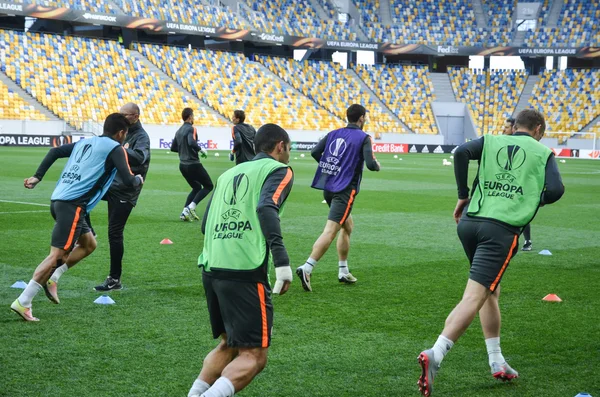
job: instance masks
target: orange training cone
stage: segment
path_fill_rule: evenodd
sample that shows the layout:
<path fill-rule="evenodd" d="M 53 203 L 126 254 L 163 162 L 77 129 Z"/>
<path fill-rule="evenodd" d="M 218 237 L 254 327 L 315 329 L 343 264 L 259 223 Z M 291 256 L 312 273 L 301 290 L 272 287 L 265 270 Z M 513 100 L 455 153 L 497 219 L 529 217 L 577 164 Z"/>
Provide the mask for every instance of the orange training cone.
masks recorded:
<path fill-rule="evenodd" d="M 173 243 L 170 239 L 166 238 L 164 239 L 159 243 L 164 245 L 166 244 L 167 245 L 173 244 Z"/>
<path fill-rule="evenodd" d="M 555 294 L 548 294 L 542 299 L 543 301 L 554 302 L 562 302 L 562 299 L 560 298 Z"/>

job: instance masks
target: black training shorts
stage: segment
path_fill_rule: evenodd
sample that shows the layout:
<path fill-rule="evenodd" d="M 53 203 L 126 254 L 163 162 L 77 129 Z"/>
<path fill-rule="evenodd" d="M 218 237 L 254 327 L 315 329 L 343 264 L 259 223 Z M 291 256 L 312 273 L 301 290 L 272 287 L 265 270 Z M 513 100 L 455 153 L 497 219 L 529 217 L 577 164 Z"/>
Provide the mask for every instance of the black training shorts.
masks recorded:
<path fill-rule="evenodd" d="M 85 220 L 86 211 L 84 207 L 73 203 L 62 201 L 51 201 L 51 214 L 55 220 L 55 224 L 52 233 L 51 246 L 68 251 L 73 247 L 79 236 L 91 232 L 90 228 Z"/>
<path fill-rule="evenodd" d="M 460 221 L 458 225 L 457 231 L 465 252 L 471 265 L 469 278 L 481 284 L 494 293 L 501 280 L 511 260 L 518 251 L 518 235 L 512 232 L 503 226 L 493 222 L 484 220 L 468 220 L 463 217 Z"/>
<path fill-rule="evenodd" d="M 328 219 L 342 225 L 345 223 L 352 210 L 357 190 L 351 186 L 340 192 L 335 193 L 324 190 L 324 198 L 330 208 Z"/>
<path fill-rule="evenodd" d="M 203 272 L 203 282 L 211 325 L 214 339 L 219 338 L 224 332 L 227 336 L 227 346 L 235 348 L 255 348 L 259 347 L 266 348 L 270 346 L 271 330 L 273 323 L 273 307 L 271 301 L 271 292 L 269 287 L 262 283 L 228 280 L 212 277 Z"/>

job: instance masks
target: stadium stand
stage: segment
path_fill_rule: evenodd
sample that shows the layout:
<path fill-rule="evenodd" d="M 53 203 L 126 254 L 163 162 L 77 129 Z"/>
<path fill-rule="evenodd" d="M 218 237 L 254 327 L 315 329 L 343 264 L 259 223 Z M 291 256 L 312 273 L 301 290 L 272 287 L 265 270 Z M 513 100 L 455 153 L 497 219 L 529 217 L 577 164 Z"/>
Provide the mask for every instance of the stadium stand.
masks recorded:
<path fill-rule="evenodd" d="M 145 44 L 139 46 L 140 51 L 151 61 L 179 83 L 226 117 L 231 117 L 235 109 L 245 109 L 248 122 L 258 125 L 266 123 L 275 123 L 292 130 L 315 130 L 324 131 L 339 127 L 341 121 L 298 92 L 284 85 L 280 81 L 265 73 L 259 65 L 246 59 L 243 54 L 171 47 L 165 47 Z"/>
<path fill-rule="evenodd" d="M 203 4 L 198 1 L 193 2 L 189 1 L 161 0 L 143 0 L 139 1 L 129 0 L 114 0 L 117 5 L 127 14 L 142 17 L 150 17 L 162 20 L 177 22 L 190 23 L 208 26 L 215 26 L 233 28 L 248 28 L 247 24 L 242 20 L 233 12 L 226 7 L 220 7 Z"/>
<path fill-rule="evenodd" d="M 396 43 L 419 44 L 467 45 L 483 45 L 487 37 L 487 32 L 483 29 L 477 28 L 473 9 L 471 3 L 465 0 L 427 0 L 416 2 L 409 0 L 390 0 L 392 12 L 393 25 L 389 26 L 374 22 L 365 23 L 363 28 L 370 40 Z"/>
<path fill-rule="evenodd" d="M 356 65 L 356 72 L 361 78 L 389 109 L 393 111 L 414 133 L 431 134 L 437 134 L 438 130 L 431 107 L 431 103 L 435 98 L 432 92 L 433 86 L 430 80 L 427 67 L 423 66 L 379 65 Z"/>
<path fill-rule="evenodd" d="M 380 4 L 378 0 L 353 0 L 356 7 L 359 11 L 362 18 L 362 22 L 380 22 L 379 11 Z"/>
<path fill-rule="evenodd" d="M 293 35 L 297 36 L 326 38 L 338 40 L 356 40 L 356 33 L 352 31 L 349 24 L 340 22 L 336 20 L 321 20 L 309 0 L 245 0 L 247 5 L 253 12 L 250 14 L 241 7 L 242 15 L 251 22 L 256 30 L 272 33 Z"/>
<path fill-rule="evenodd" d="M 496 134 L 501 133 L 503 124 L 507 117 L 511 117 L 525 85 L 527 75 L 526 71 L 512 70 L 493 70 L 487 71 L 457 67 L 449 68 L 449 74 L 453 89 L 458 100 L 467 104 L 478 130 L 478 134 Z"/>
<path fill-rule="evenodd" d="M 539 27 L 544 26 L 546 25 L 553 2 L 553 0 L 543 0 L 542 4 L 538 18 L 537 25 Z"/>
<path fill-rule="evenodd" d="M 484 0 L 482 3 L 486 12 L 490 27 L 489 34 L 486 44 L 491 47 L 500 46 L 509 46 L 512 39 L 512 23 L 513 13 L 516 7 L 517 0 Z"/>
<path fill-rule="evenodd" d="M 597 123 L 590 127 L 588 131 L 588 132 L 597 134 L 596 135 L 596 139 L 600 139 L 600 122 L 597 122 Z M 587 138 L 592 138 L 591 136 Z"/>
<path fill-rule="evenodd" d="M 332 0 L 316 0 L 317 4 L 318 4 L 323 8 L 325 12 L 329 17 L 330 18 L 335 18 L 337 14 L 337 10 L 333 3 L 332 5 Z"/>
<path fill-rule="evenodd" d="M 338 64 L 334 63 L 309 60 L 301 62 L 292 59 L 257 56 L 258 61 L 267 67 L 285 81 L 328 110 L 342 120 L 346 119 L 345 111 L 350 103 L 360 103 L 370 111 L 367 117 L 367 129 L 372 131 L 401 133 L 405 132 L 401 124 L 395 120 L 379 105 L 373 101 L 370 94 L 362 90 L 359 82 Z"/>
<path fill-rule="evenodd" d="M 531 46 L 551 46 L 570 47 L 595 46 L 600 45 L 600 32 L 598 24 L 600 17 L 600 3 L 596 1 L 582 0 L 565 0 L 562 7 L 557 25 L 557 27 L 542 27 L 535 30 L 528 30 L 525 37 L 525 44 Z"/>
<path fill-rule="evenodd" d="M 133 101 L 139 104 L 142 110 L 142 119 L 145 123 L 158 124 L 180 124 L 180 112 L 183 107 L 197 107 L 193 101 L 159 78 L 115 42 L 87 38 L 58 36 L 49 34 L 25 33 L 0 30 L 0 46 L 6 47 L 6 74 L 40 102 L 61 118 L 78 128 L 86 121 L 102 121 L 108 113 L 116 111 L 126 102 Z M 228 124 L 217 116 L 202 109 L 197 109 L 198 125 L 224 126 Z"/>
<path fill-rule="evenodd" d="M 575 132 L 580 131 L 596 117 L 600 114 L 600 93 L 597 89 L 600 85 L 600 69 L 567 69 L 563 71 L 547 70 L 542 73 L 538 82 L 534 87 L 530 100 L 531 105 L 546 115 L 547 129 L 548 135 L 552 136 L 551 132 Z"/>
<path fill-rule="evenodd" d="M 0 80 L 0 120 L 12 119 L 25 120 L 35 120 L 44 121 L 49 119 L 46 116 L 38 111 L 17 94 L 10 89 Z M 0 68 L 4 73 L 4 64 Z"/>

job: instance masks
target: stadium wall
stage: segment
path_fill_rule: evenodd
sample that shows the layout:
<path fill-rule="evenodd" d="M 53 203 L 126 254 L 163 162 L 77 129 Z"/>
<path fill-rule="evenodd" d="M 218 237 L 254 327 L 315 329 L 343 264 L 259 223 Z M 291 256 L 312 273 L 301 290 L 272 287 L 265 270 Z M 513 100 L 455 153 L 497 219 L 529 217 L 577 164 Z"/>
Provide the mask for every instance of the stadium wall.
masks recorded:
<path fill-rule="evenodd" d="M 74 131 L 64 121 L 0 120 L 0 135 L 47 136 L 74 135 L 73 141 L 79 140 L 78 135 L 83 135 Z M 230 150 L 232 145 L 230 128 L 197 127 L 200 146 L 208 150 Z M 382 144 L 391 143 L 409 145 L 447 145 L 444 135 L 398 134 L 387 133 L 381 135 L 381 139 L 374 140 L 374 144 Z M 168 149 L 178 126 L 172 125 L 163 125 L 143 124 L 150 137 L 152 149 Z M 592 139 L 574 138 L 568 139 L 566 145 L 560 145 L 557 138 L 543 138 L 542 143 L 551 148 L 559 148 L 585 150 L 592 150 L 600 147 L 600 139 L 596 140 L 595 147 Z M 307 144 L 318 142 L 327 132 L 321 131 L 289 130 L 288 132 L 292 141 Z M 469 112 L 464 112 L 464 139 L 476 139 L 475 131 Z"/>

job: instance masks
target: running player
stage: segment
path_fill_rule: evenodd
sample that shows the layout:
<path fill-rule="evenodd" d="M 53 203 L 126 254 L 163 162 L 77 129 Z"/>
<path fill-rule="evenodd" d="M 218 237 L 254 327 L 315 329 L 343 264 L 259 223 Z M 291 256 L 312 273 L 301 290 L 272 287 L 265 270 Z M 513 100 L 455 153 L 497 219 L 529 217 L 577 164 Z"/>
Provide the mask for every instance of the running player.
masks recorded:
<path fill-rule="evenodd" d="M 281 234 L 279 214 L 291 190 L 293 182 L 293 172 L 288 166 L 291 142 L 286 131 L 274 124 L 266 124 L 259 129 L 256 136 L 256 147 L 258 154 L 254 159 L 234 167 L 221 175 L 218 180 L 215 191 L 206 209 L 202 224 L 202 230 L 205 235 L 203 251 L 198 263 L 204 269 L 202 274 L 213 338 L 220 338 L 219 345 L 205 357 L 201 372 L 189 392 L 188 397 L 229 397 L 245 388 L 266 366 L 268 349 L 270 345 L 273 322 L 273 309 L 268 278 L 269 257 L 271 253 L 277 279 L 273 293 L 285 294 L 293 278 L 288 255 Z"/>
<path fill-rule="evenodd" d="M 179 153 L 180 164 L 179 167 L 181 173 L 193 190 L 188 194 L 182 213 L 179 218 L 183 221 L 188 221 L 199 220 L 195 210 L 198 203 L 206 197 L 213 189 L 213 183 L 208 173 L 204 167 L 200 162 L 198 154 L 199 152 L 203 158 L 207 157 L 206 152 L 198 145 L 197 130 L 193 125 L 194 121 L 194 116 L 192 108 L 185 108 L 182 112 L 182 119 L 184 123 L 178 130 L 172 142 L 171 151 Z"/>
<path fill-rule="evenodd" d="M 538 142 L 544 136 L 545 122 L 543 115 L 536 110 L 528 109 L 517 114 L 514 135 L 488 135 L 460 146 L 454 154 L 456 179 L 458 187 L 458 202 L 454 212 L 459 237 L 471 265 L 469 278 L 462 299 L 446 319 L 445 327 L 433 347 L 420 353 L 418 360 L 423 371 L 418 381 L 419 389 L 424 396 L 431 396 L 434 378 L 444 357 L 469 326 L 478 312 L 481 321 L 491 372 L 494 378 L 505 381 L 517 378 L 519 373 L 508 365 L 502 354 L 500 346 L 500 329 L 501 321 L 499 305 L 500 282 L 512 258 L 516 253 L 520 229 L 534 218 L 540 206 L 553 203 L 560 199 L 564 192 L 564 188 L 553 153 L 550 149 Z M 479 160 L 478 177 L 470 200 L 468 194 L 468 168 L 470 160 Z"/>
<path fill-rule="evenodd" d="M 232 129 L 232 138 L 234 141 L 234 146 L 230 156 L 231 161 L 236 160 L 236 166 L 246 161 L 252 160 L 256 154 L 254 146 L 254 141 L 256 132 L 253 126 L 244 122 L 246 117 L 244 110 L 235 110 L 232 119 L 234 126 Z"/>
<path fill-rule="evenodd" d="M 359 192 L 364 162 L 370 171 L 380 171 L 380 165 L 373 155 L 371 137 L 363 131 L 367 111 L 362 105 L 354 104 L 347 109 L 347 117 L 349 124 L 345 127 L 328 133 L 310 153 L 319 164 L 312 185 L 314 189 L 324 190 L 324 198 L 330 208 L 328 219 L 323 232 L 314 244 L 310 255 L 305 264 L 297 268 L 296 272 L 302 283 L 303 288 L 307 291 L 312 291 L 310 279 L 311 274 L 318 262 L 327 251 L 338 234 L 337 247 L 339 261 L 338 278 L 339 282 L 351 284 L 358 280 L 349 272 L 347 259 L 350 247 L 350 238 L 353 228 L 353 223 L 351 212 L 356 196 Z"/>
<path fill-rule="evenodd" d="M 55 271 L 61 274 L 92 253 L 96 247 L 96 241 L 85 219 L 85 215 L 90 212 L 107 191 L 118 172 L 126 186 L 137 186 L 143 183 L 143 177 L 139 175 L 133 176 L 127 163 L 125 150 L 121 145 L 125 139 L 128 129 L 127 119 L 123 115 L 116 113 L 108 116 L 105 121 L 102 136 L 85 139 L 73 144 L 64 145 L 50 150 L 33 176 L 24 180 L 24 186 L 32 190 L 42 179 L 47 171 L 58 158 L 69 157 L 51 198 L 51 213 L 56 222 L 52 234 L 50 254 L 38 265 L 29 284 L 17 299 L 12 303 L 11 308 L 26 321 L 40 321 L 32 315 L 32 300 L 43 287 L 49 299 L 55 303 L 59 303 L 55 282 L 49 279 L 54 266 L 61 257 L 73 247 L 64 264 Z"/>

